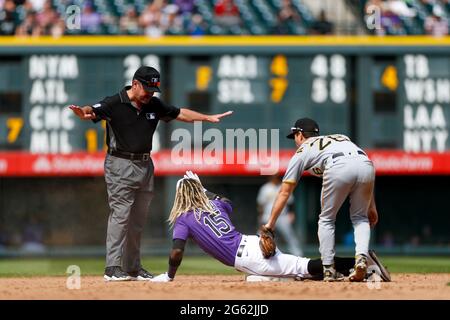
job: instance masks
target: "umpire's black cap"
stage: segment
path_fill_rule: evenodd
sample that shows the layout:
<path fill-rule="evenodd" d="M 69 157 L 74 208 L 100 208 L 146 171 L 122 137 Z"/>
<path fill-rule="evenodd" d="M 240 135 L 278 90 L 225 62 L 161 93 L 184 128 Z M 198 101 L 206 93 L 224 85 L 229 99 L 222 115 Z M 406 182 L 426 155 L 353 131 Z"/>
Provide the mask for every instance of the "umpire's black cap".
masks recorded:
<path fill-rule="evenodd" d="M 295 135 L 295 133 L 300 132 L 306 132 L 311 133 L 314 135 L 319 135 L 319 127 L 317 123 L 313 120 L 309 118 L 301 118 L 296 121 L 293 127 L 291 127 L 290 131 L 291 131 L 289 135 L 287 135 L 288 140 L 289 139 L 294 139 Z"/>
<path fill-rule="evenodd" d="M 161 92 L 160 87 L 159 89 L 160 81 L 160 74 L 155 68 L 147 66 L 141 66 L 135 73 L 133 79 L 135 79 L 141 82 L 143 86 L 145 91 L 150 92 Z"/>

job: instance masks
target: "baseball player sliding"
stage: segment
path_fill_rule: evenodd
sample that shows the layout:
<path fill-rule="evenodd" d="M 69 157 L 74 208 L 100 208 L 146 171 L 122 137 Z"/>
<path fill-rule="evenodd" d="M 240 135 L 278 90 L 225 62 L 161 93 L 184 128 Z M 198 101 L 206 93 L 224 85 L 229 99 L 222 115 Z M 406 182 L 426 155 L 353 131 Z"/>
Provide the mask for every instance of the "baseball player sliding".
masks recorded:
<path fill-rule="evenodd" d="M 365 153 L 347 137 L 339 134 L 320 136 L 318 124 L 314 120 L 307 118 L 298 119 L 287 138 L 294 139 L 298 149 L 291 159 L 284 177 L 281 188 L 274 203 L 269 221 L 264 225 L 264 229 L 272 231 L 281 212 L 301 177 L 304 171 L 323 178 L 321 197 L 321 211 L 318 224 L 318 233 L 320 244 L 320 251 L 323 265 L 324 281 L 336 281 L 343 280 L 336 269 L 335 248 L 335 222 L 337 213 L 346 198 L 350 196 L 350 216 L 354 230 L 356 260 L 353 272 L 349 276 L 349 280 L 358 282 L 364 280 L 368 266 L 370 231 L 370 227 L 377 223 L 378 217 L 373 195 L 375 174 L 374 166 Z"/>
<path fill-rule="evenodd" d="M 188 171 L 184 177 L 177 182 L 175 200 L 168 220 L 173 229 L 173 244 L 169 259 L 168 271 L 155 277 L 150 281 L 157 282 L 168 282 L 173 280 L 182 260 L 187 239 L 191 237 L 206 253 L 228 266 L 233 267 L 237 270 L 252 275 L 293 278 L 297 279 L 314 277 L 323 278 L 323 267 L 320 259 L 314 260 L 283 253 L 277 249 L 275 254 L 268 259 L 264 258 L 259 243 L 259 237 L 255 235 L 244 235 L 236 230 L 230 219 L 232 212 L 232 205 L 230 200 L 205 190 L 196 174 Z M 335 257 L 335 266 L 338 271 L 348 275 L 355 262 L 355 258 L 341 258 Z M 385 281 L 389 281 L 389 274 L 379 261 L 374 252 L 370 251 L 368 263 L 373 265 L 375 270 Z"/>

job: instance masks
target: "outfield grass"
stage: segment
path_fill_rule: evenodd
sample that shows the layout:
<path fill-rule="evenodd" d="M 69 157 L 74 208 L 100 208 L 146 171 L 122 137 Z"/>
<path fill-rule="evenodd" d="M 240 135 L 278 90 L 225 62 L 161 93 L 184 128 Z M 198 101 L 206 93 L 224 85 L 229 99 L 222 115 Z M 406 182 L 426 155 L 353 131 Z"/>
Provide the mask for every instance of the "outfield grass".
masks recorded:
<path fill-rule="evenodd" d="M 388 267 L 389 271 L 395 273 L 450 273 L 450 257 L 383 257 L 382 261 L 384 265 Z"/>
<path fill-rule="evenodd" d="M 65 276 L 68 266 L 73 265 L 79 265 L 82 275 L 102 275 L 104 270 L 105 264 L 104 259 L 98 258 L 64 258 L 42 259 L 27 258 L 25 259 L 0 259 L 0 277 L 29 276 Z M 179 269 L 179 274 L 239 274 L 234 269 L 223 265 L 219 262 L 209 257 L 185 257 Z M 168 261 L 168 257 L 143 258 L 142 264 L 149 270 L 154 273 L 162 273 L 167 271 Z"/>
<path fill-rule="evenodd" d="M 27 258 L 29 259 L 0 259 L 0 277 L 15 277 L 44 276 L 65 276 L 67 267 L 71 265 L 76 265 L 80 267 L 82 275 L 102 275 L 104 270 L 104 259 L 98 258 L 65 258 L 43 259 Z M 384 257 L 383 262 L 392 273 L 450 273 L 450 258 L 444 257 Z M 203 275 L 214 274 L 240 274 L 232 268 L 224 266 L 220 262 L 208 257 L 189 257 L 184 258 L 182 264 L 179 269 L 179 274 L 199 274 Z M 168 257 L 143 258 L 143 265 L 148 269 L 157 274 L 167 271 Z"/>

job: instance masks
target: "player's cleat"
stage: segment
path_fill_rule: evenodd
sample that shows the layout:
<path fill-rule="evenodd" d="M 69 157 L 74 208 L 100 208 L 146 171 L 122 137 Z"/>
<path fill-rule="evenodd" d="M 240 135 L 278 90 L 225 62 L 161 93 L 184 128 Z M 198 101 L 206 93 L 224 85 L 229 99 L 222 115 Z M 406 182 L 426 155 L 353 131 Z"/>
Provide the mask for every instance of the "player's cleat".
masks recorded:
<path fill-rule="evenodd" d="M 345 279 L 343 275 L 335 270 L 334 266 L 333 265 L 331 266 L 323 266 L 323 281 L 326 282 L 333 282 L 342 281 Z"/>
<path fill-rule="evenodd" d="M 109 267 L 105 268 L 105 272 L 104 277 L 105 281 L 129 281 L 131 280 L 131 276 L 122 270 L 122 268 L 118 266 L 112 266 L 114 267 Z"/>
<path fill-rule="evenodd" d="M 370 264 L 372 263 L 377 268 L 374 268 L 375 272 L 381 277 L 383 281 L 387 282 L 391 282 L 391 277 L 389 272 L 386 267 L 382 264 L 380 260 L 375 253 L 374 250 L 369 250 L 369 254 L 368 263 Z"/>
<path fill-rule="evenodd" d="M 143 268 L 136 272 L 129 272 L 130 277 L 131 275 L 131 280 L 140 281 L 148 281 L 154 277 L 153 274 L 152 274 Z"/>
<path fill-rule="evenodd" d="M 349 281 L 354 282 L 360 282 L 364 280 L 366 276 L 367 270 L 367 258 L 365 255 L 359 254 L 361 255 L 357 255 L 355 260 L 356 260 L 354 268 L 350 274 L 349 277 Z"/>

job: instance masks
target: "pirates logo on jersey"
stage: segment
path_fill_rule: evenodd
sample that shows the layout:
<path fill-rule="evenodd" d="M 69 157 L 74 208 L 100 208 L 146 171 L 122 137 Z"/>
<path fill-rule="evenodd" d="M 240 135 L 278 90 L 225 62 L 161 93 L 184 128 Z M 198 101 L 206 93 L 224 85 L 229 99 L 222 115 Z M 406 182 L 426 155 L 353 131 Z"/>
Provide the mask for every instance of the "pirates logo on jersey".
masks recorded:
<path fill-rule="evenodd" d="M 314 174 L 318 175 L 320 175 L 318 176 L 323 175 L 323 171 L 319 168 L 313 168 L 312 170 Z"/>

